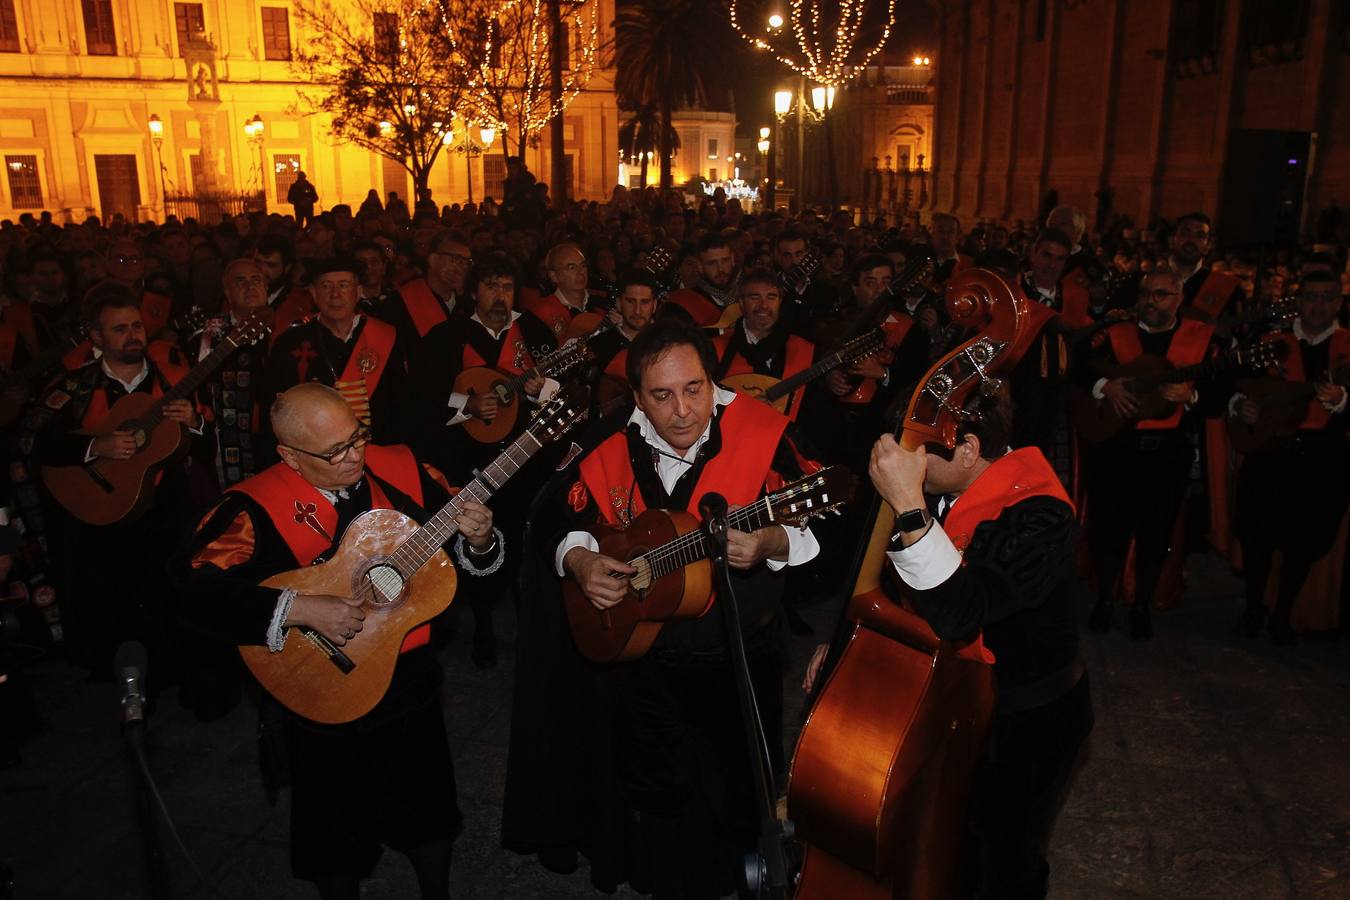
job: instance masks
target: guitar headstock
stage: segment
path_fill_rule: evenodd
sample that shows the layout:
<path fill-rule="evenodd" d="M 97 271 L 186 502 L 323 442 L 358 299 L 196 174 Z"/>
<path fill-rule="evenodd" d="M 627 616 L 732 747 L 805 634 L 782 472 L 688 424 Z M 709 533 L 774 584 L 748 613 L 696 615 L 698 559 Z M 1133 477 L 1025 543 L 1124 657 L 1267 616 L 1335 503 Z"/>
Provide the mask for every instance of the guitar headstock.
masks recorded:
<path fill-rule="evenodd" d="M 1239 346 L 1233 353 L 1235 360 L 1240 367 L 1256 370 L 1262 370 L 1283 365 L 1288 353 L 1288 347 L 1282 342 L 1265 341 L 1257 339 Z"/>
<path fill-rule="evenodd" d="M 811 519 L 836 509 L 852 500 L 857 480 L 855 475 L 844 466 L 831 466 L 793 482 L 767 498 L 773 519 L 776 523 L 783 524 L 803 525 Z"/>
<path fill-rule="evenodd" d="M 259 315 L 253 315 L 238 326 L 226 339 L 236 347 L 253 344 L 267 335 L 269 330 L 267 325 Z"/>
<path fill-rule="evenodd" d="M 640 265 L 658 277 L 669 270 L 674 261 L 673 253 L 665 247 L 657 246 L 646 252 L 645 261 Z"/>
<path fill-rule="evenodd" d="M 589 404 L 590 388 L 585 382 L 577 381 L 564 387 L 537 412 L 527 432 L 542 445 L 558 439 L 579 421 L 586 416 Z"/>
<path fill-rule="evenodd" d="M 843 349 L 843 353 L 846 357 L 856 360 L 875 354 L 885 349 L 885 334 L 883 330 L 874 328 L 849 342 Z"/>
<path fill-rule="evenodd" d="M 813 275 L 820 266 L 822 262 L 822 257 L 815 250 L 808 250 L 801 261 L 795 267 L 796 280 L 801 281 L 808 279 Z"/>

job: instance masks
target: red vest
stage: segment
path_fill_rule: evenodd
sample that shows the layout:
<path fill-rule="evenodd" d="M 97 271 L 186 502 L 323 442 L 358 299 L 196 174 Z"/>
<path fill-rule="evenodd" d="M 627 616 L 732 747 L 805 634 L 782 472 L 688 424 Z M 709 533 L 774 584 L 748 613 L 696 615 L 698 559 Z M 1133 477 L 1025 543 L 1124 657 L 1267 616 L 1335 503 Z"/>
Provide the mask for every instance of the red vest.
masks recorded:
<path fill-rule="evenodd" d="M 720 320 L 724 312 L 724 308 L 719 306 L 702 294 L 692 289 L 686 288 L 681 288 L 668 294 L 664 302 L 671 303 L 684 309 L 699 327 L 712 327 Z"/>
<path fill-rule="evenodd" d="M 150 345 L 151 365 L 147 378 L 151 384 L 151 395 L 157 400 L 164 396 L 162 384 L 166 379 L 170 386 L 175 385 L 187 375 L 189 370 L 171 363 L 160 353 L 155 352 L 157 345 L 161 345 L 165 342 L 156 342 Z M 90 396 L 90 401 L 82 420 L 82 430 L 92 433 L 99 431 L 105 423 L 110 411 L 107 401 L 107 392 L 102 389 L 95 389 Z"/>
<path fill-rule="evenodd" d="M 773 485 L 771 466 L 788 419 L 766 404 L 740 397 L 722 409 L 720 422 L 721 450 L 706 462 L 689 500 L 687 511 L 698 519 L 698 503 L 706 492 L 715 491 L 722 494 L 731 506 L 743 506 L 755 502 L 766 484 Z M 648 508 L 637 487 L 629 456 L 626 431 L 619 431 L 608 438 L 580 463 L 580 475 L 585 488 L 595 500 L 607 525 L 624 527 Z"/>
<path fill-rule="evenodd" d="M 264 510 L 300 566 L 306 566 L 332 546 L 337 520 L 337 511 L 317 489 L 282 461 L 229 488 L 250 497 Z M 406 495 L 421 507 L 424 503 L 418 465 L 411 451 L 403 445 L 381 446 L 372 444 L 365 448 L 365 469 Z M 407 633 L 400 650 L 404 652 L 429 643 L 430 624 L 424 624 Z M 369 482 L 373 510 L 391 508 L 391 503 L 373 477 Z M 315 520 L 324 531 L 321 535 L 309 522 Z"/>
<path fill-rule="evenodd" d="M 523 333 L 517 321 L 511 325 L 501 346 L 498 359 L 489 364 L 468 342 L 464 344 L 461 363 L 463 369 L 485 366 L 490 366 L 502 372 L 518 375 L 535 365 L 534 359 L 526 345 Z"/>
<path fill-rule="evenodd" d="M 275 307 L 272 328 L 272 340 L 294 324 L 302 321 L 316 309 L 311 295 L 308 290 L 298 288 L 293 290 L 282 299 Z"/>
<path fill-rule="evenodd" d="M 1308 380 L 1304 367 L 1300 342 L 1290 331 L 1265 335 L 1263 341 L 1274 343 L 1283 343 L 1289 348 L 1283 363 L 1283 376 L 1286 381 L 1302 383 Z M 1350 365 L 1350 330 L 1340 329 L 1331 334 L 1328 370 L 1333 373 L 1338 368 Z M 1299 429 L 1320 430 L 1326 426 L 1331 414 L 1318 398 L 1314 397 L 1308 401 L 1307 411 Z"/>
<path fill-rule="evenodd" d="M 141 295 L 140 306 L 140 312 L 147 336 L 154 337 L 167 326 L 172 312 L 172 298 L 150 291 L 146 291 Z"/>
<path fill-rule="evenodd" d="M 780 380 L 788 378 L 812 366 L 815 349 L 813 344 L 795 335 L 789 335 L 785 345 L 785 358 Z M 738 352 L 731 361 L 724 376 L 731 376 L 754 373 L 752 366 Z M 725 355 L 735 331 L 727 331 L 715 338 L 713 342 L 719 359 Z M 786 414 L 790 420 L 796 420 L 801 404 L 802 391 L 798 389 L 790 399 Z"/>
<path fill-rule="evenodd" d="M 625 347 L 618 351 L 604 369 L 604 374 L 623 380 L 626 384 L 627 380 L 626 364 L 628 355 L 628 348 Z"/>
<path fill-rule="evenodd" d="M 30 351 L 36 354 L 40 348 L 31 304 L 27 302 L 15 301 L 5 306 L 0 313 L 0 321 L 9 326 L 13 326 L 24 340 Z"/>
<path fill-rule="evenodd" d="M 1231 275 L 1211 270 L 1191 304 L 1213 319 L 1217 318 L 1224 310 L 1236 292 L 1240 283 L 1238 279 Z"/>
<path fill-rule="evenodd" d="M 1167 360 L 1178 368 L 1189 366 L 1203 361 L 1213 333 L 1213 325 L 1194 319 L 1183 319 L 1173 333 L 1166 356 Z M 1108 327 L 1107 333 L 1117 361 L 1122 364 L 1128 364 L 1143 354 L 1138 327 L 1134 322 L 1124 322 Z M 1160 429 L 1175 428 L 1180 421 L 1182 410 L 1179 405 L 1166 419 L 1151 419 L 1138 421 L 1135 426 L 1140 429 Z"/>
<path fill-rule="evenodd" d="M 394 348 L 397 332 L 394 326 L 366 316 L 363 326 L 342 373 L 333 386 L 344 396 L 357 418 L 369 425 L 371 421 L 370 401 L 376 391 L 383 372 Z"/>
<path fill-rule="evenodd" d="M 399 286 L 398 290 L 407 311 L 420 337 L 425 336 L 431 328 L 447 319 L 444 305 L 431 289 L 425 279 L 419 278 Z"/>
<path fill-rule="evenodd" d="M 524 303 L 524 309 L 533 314 L 547 325 L 553 333 L 556 341 L 560 343 L 567 328 L 576 312 L 564 303 L 558 295 L 554 293 L 544 297 L 528 299 Z"/>
<path fill-rule="evenodd" d="M 992 463 L 955 501 L 941 526 L 958 551 L 964 554 L 977 527 L 982 523 L 995 520 L 1010 506 L 1034 496 L 1050 496 L 1072 505 L 1058 477 L 1038 448 L 1026 447 L 1011 452 Z M 983 644 L 981 636 L 957 650 L 961 657 L 991 664 L 996 661 L 993 655 Z"/>

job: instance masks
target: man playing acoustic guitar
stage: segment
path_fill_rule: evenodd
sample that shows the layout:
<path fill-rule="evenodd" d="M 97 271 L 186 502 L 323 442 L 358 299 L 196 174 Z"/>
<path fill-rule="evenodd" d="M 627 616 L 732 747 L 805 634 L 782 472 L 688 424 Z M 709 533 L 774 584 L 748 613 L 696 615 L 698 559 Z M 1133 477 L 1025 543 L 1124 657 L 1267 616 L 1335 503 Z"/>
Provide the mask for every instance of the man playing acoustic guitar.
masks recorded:
<path fill-rule="evenodd" d="M 174 564 L 184 599 L 179 615 L 190 628 L 230 644 L 265 644 L 276 652 L 303 636 L 289 632 L 306 625 L 340 648 L 363 629 L 365 615 L 360 598 L 302 594 L 259 586 L 262 581 L 330 554 L 355 516 L 375 508 L 394 508 L 421 522 L 446 503 L 452 490 L 438 471 L 418 462 L 406 447 L 371 445 L 369 429 L 359 421 L 340 393 L 328 386 L 305 382 L 279 395 L 270 412 L 281 462 L 230 489 L 197 529 L 187 557 Z M 406 635 L 388 692 L 368 714 L 346 724 L 323 726 L 292 714 L 288 736 L 292 784 L 291 859 L 294 875 L 315 882 L 324 900 L 354 900 L 386 844 L 406 854 L 414 866 L 424 900 L 447 898 L 451 844 L 461 825 L 454 774 L 440 702 L 441 672 L 426 623 Z M 464 502 L 455 542 L 447 546 L 461 573 L 482 577 L 499 569 L 504 543 L 487 506 Z"/>
<path fill-rule="evenodd" d="M 626 424 L 585 457 L 548 547 L 558 574 L 574 578 L 596 609 L 610 608 L 624 599 L 633 567 L 597 552 L 598 542 L 587 529 L 601 523 L 622 527 L 647 508 L 686 510 L 697 517 L 700 499 L 708 492 L 720 492 L 733 507 L 745 505 L 818 467 L 798 453 L 785 418 L 767 405 L 718 387 L 711 378 L 716 362 L 711 344 L 694 325 L 661 319 L 636 336 L 628 351 L 628 376 L 638 406 Z M 756 845 L 756 819 L 740 714 L 720 610 L 692 619 L 666 623 L 646 656 L 615 669 L 621 725 L 618 779 L 639 821 L 638 841 L 650 862 L 651 891 L 658 898 L 720 896 L 735 890 L 742 854 Z M 807 563 L 820 549 L 810 530 L 771 525 L 750 533 L 729 531 L 728 546 L 750 668 L 775 768 L 782 772 L 781 635 L 779 609 L 785 586 L 783 568 Z"/>

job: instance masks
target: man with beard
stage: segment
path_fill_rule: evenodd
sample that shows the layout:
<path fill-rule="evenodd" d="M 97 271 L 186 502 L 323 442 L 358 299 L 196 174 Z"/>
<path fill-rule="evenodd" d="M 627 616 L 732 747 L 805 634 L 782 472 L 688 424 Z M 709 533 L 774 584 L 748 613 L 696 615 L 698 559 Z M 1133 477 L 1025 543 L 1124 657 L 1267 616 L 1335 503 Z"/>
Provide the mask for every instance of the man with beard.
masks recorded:
<path fill-rule="evenodd" d="M 524 308 L 546 324 L 553 332 L 557 345 L 563 343 L 569 324 L 576 315 L 587 311 L 604 310 L 604 296 L 592 297 L 588 290 L 588 269 L 585 255 L 575 242 L 566 241 L 553 246 L 545 256 L 545 269 L 549 279 L 555 286 L 554 292 L 547 296 L 530 299 L 523 304 Z"/>
<path fill-rule="evenodd" d="M 413 279 L 399 286 L 396 293 L 375 312 L 377 316 L 395 327 L 410 352 L 435 327 L 455 315 L 464 316 L 468 314 L 461 308 L 460 298 L 463 293 L 465 276 L 472 262 L 471 250 L 451 231 L 439 231 L 432 236 L 428 245 L 425 277 Z"/>
<path fill-rule="evenodd" d="M 397 299 L 398 293 L 389 287 L 387 260 L 381 248 L 373 242 L 362 241 L 353 245 L 348 252 L 365 267 L 359 290 L 358 308 L 363 312 L 379 317 L 378 312 L 386 303 Z"/>
<path fill-rule="evenodd" d="M 820 321 L 836 314 L 839 298 L 826 282 L 813 278 L 809 271 L 820 261 L 809 257 L 806 238 L 800 232 L 789 229 L 780 233 L 773 241 L 773 264 L 784 298 L 783 318 L 794 333 L 812 338 Z"/>
<path fill-rule="evenodd" d="M 1211 222 L 1203 213 L 1194 212 L 1180 217 L 1170 241 L 1170 253 L 1168 264 L 1181 278 L 1184 289 L 1184 305 L 1197 309 L 1213 320 L 1219 317 L 1238 293 L 1240 282 L 1234 276 L 1216 271 L 1203 265 L 1211 243 Z"/>
<path fill-rule="evenodd" d="M 178 541 L 188 524 L 186 460 L 165 467 L 153 486 L 153 502 L 144 515 L 105 526 L 86 525 L 51 503 L 54 554 L 67 581 L 62 592 L 67 644 L 73 657 L 100 680 L 112 678 L 113 651 L 122 640 L 137 639 L 145 643 L 163 672 L 170 672 L 163 554 Z M 107 425 L 110 409 L 132 392 L 160 398 L 188 372 L 168 359 L 159 363 L 147 356 L 148 339 L 135 294 L 123 285 L 109 282 L 94 288 L 86 299 L 90 339 L 101 354 L 100 358 L 56 380 L 26 415 L 24 425 L 35 462 L 46 466 L 77 466 L 100 459 L 129 459 L 138 452 L 137 439 L 131 430 L 121 429 L 92 438 Z M 205 418 L 194 403 L 184 398 L 164 405 L 163 417 L 190 430 L 193 450 L 210 452 L 210 438 L 204 435 Z"/>
<path fill-rule="evenodd" d="M 293 327 L 275 339 L 265 366 L 262 404 L 269 409 L 273 398 L 289 387 L 312 380 L 334 387 L 347 399 L 357 417 L 370 428 L 376 440 L 393 444 L 402 432 L 402 411 L 407 383 L 405 352 L 392 325 L 357 313 L 358 286 L 362 272 L 358 261 L 335 258 L 317 262 L 311 267 L 313 292 L 318 306 L 317 316 Z"/>
<path fill-rule="evenodd" d="M 245 345 L 235 350 L 203 384 L 204 402 L 211 412 L 216 436 L 215 470 L 219 487 L 224 488 L 237 483 L 261 470 L 271 448 L 259 446 L 261 407 L 258 400 L 263 384 L 264 344 Z M 189 338 L 186 349 L 191 360 L 200 361 L 212 353 L 222 340 L 266 307 L 267 281 L 262 269 L 253 258 L 239 258 L 226 265 L 222 279 L 226 302 L 226 313 L 208 319 L 200 330 Z"/>
<path fill-rule="evenodd" d="M 781 323 L 782 298 L 778 281 L 769 271 L 756 270 L 746 274 L 740 281 L 738 291 L 742 314 L 738 322 L 713 341 L 718 361 L 713 380 L 720 383 L 728 377 L 749 374 L 769 376 L 782 381 L 810 367 L 816 354 L 816 347 L 804 338 L 791 334 Z M 792 421 L 798 418 L 806 391 L 804 387 L 789 394 L 784 412 Z"/>
<path fill-rule="evenodd" d="M 671 292 L 666 298 L 661 315 L 681 315 L 700 328 L 715 328 L 728 314 L 735 301 L 736 261 L 732 248 L 725 238 L 717 234 L 707 234 L 699 241 L 697 255 L 703 278 L 695 288 L 681 288 Z"/>
<path fill-rule="evenodd" d="M 1187 383 L 1163 385 L 1153 389 L 1176 407 L 1161 419 L 1136 419 L 1139 400 L 1131 391 L 1129 377 L 1103 377 L 1103 371 L 1115 365 L 1127 365 L 1144 353 L 1164 357 L 1177 368 L 1198 363 L 1218 352 L 1211 323 L 1177 315 L 1183 301 L 1180 277 L 1166 268 L 1147 274 L 1141 282 L 1136 321 L 1122 321 L 1106 329 L 1093 353 L 1079 367 L 1074 380 L 1102 403 L 1109 404 L 1127 423 L 1115 437 L 1084 447 L 1087 478 L 1088 538 L 1097 579 L 1098 599 L 1088 623 L 1094 631 L 1109 631 L 1118 582 L 1122 580 L 1131 538 L 1135 543 L 1135 597 L 1130 613 L 1130 635 L 1138 641 L 1152 638 L 1151 609 L 1187 484 L 1194 453 L 1192 439 L 1203 405 L 1223 405 L 1212 386 Z"/>
<path fill-rule="evenodd" d="M 279 653 L 288 642 L 305 640 L 291 629 L 306 625 L 341 647 L 363 630 L 367 617 L 359 599 L 266 588 L 259 582 L 326 556 L 356 517 L 372 509 L 395 509 L 421 523 L 449 501 L 451 488 L 442 474 L 419 462 L 405 446 L 375 446 L 342 397 L 330 388 L 311 383 L 295 386 L 279 396 L 271 411 L 271 428 L 278 437 L 281 462 L 229 490 L 194 533 L 188 554 L 172 567 L 182 586 L 179 614 L 188 626 L 214 640 L 212 646 L 263 645 Z M 405 637 L 386 694 L 369 713 L 347 724 L 323 725 L 285 713 L 291 778 L 290 861 L 295 877 L 314 881 L 323 900 L 354 900 L 386 844 L 409 857 L 424 900 L 447 900 L 452 843 L 462 824 L 440 696 L 441 671 L 428 625 L 422 625 Z M 503 548 L 489 508 L 469 500 L 457 516 L 455 538 L 444 547 L 459 569 L 461 587 L 498 568 Z"/>
<path fill-rule="evenodd" d="M 274 236 L 264 236 L 258 241 L 253 254 L 254 259 L 262 269 L 268 281 L 267 306 L 273 311 L 272 336 L 273 342 L 293 324 L 301 321 L 314 311 L 314 301 L 308 290 L 292 285 L 295 256 L 294 248 L 291 242 Z"/>
<path fill-rule="evenodd" d="M 634 338 L 653 322 L 659 303 L 656 297 L 657 285 L 655 277 L 646 269 L 634 269 L 626 273 L 620 281 L 617 311 L 619 320 L 615 326 L 590 341 L 590 348 L 595 357 L 595 362 L 605 375 L 627 388 L 626 364 L 628 347 Z"/>

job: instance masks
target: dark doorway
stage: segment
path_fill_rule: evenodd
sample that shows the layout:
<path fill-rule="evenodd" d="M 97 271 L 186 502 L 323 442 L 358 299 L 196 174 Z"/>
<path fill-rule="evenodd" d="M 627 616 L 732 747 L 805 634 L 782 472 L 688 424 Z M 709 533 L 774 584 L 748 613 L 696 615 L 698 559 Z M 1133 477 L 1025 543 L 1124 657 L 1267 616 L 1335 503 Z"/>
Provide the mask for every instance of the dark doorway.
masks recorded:
<path fill-rule="evenodd" d="M 137 210 L 141 203 L 135 156 L 131 155 L 95 155 L 94 159 L 101 214 L 106 225 L 115 215 L 121 214 L 127 222 L 137 222 Z"/>
<path fill-rule="evenodd" d="M 1298 241 L 1311 143 L 1311 133 L 1239 129 L 1232 133 L 1229 144 L 1227 168 L 1217 229 L 1220 243 L 1234 245 L 1261 242 L 1294 242 Z"/>

